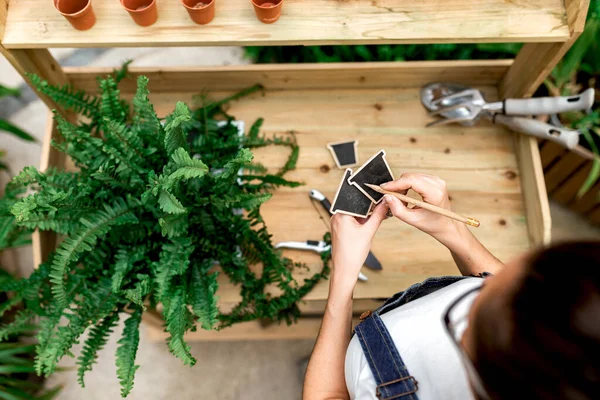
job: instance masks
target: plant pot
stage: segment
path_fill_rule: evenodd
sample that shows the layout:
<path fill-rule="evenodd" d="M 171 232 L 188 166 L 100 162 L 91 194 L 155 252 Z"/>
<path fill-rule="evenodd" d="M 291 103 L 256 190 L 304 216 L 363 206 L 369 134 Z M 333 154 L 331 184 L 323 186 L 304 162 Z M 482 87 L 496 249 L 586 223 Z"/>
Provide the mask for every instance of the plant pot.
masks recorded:
<path fill-rule="evenodd" d="M 214 19 L 215 13 L 215 0 L 181 0 L 182 4 L 186 9 L 190 17 L 195 23 L 204 25 L 210 23 Z"/>
<path fill-rule="evenodd" d="M 268 24 L 276 22 L 279 19 L 281 12 L 283 0 L 251 0 L 256 14 L 258 19 L 262 22 Z"/>
<path fill-rule="evenodd" d="M 68 20 L 75 29 L 80 30 L 88 30 L 95 24 L 96 18 L 92 6 L 91 0 L 53 0 L 54 6 L 58 12 Z"/>
<path fill-rule="evenodd" d="M 121 0 L 122 5 L 129 13 L 134 22 L 139 25 L 144 27 L 149 26 L 155 23 L 158 17 L 157 7 L 156 4 L 156 0 Z"/>

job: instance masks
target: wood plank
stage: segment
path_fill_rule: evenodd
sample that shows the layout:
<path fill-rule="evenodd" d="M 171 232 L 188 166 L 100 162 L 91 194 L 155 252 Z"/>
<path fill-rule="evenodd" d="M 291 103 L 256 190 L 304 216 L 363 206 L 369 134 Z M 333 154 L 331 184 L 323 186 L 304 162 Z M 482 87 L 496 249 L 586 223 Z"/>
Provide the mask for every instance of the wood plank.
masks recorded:
<path fill-rule="evenodd" d="M 538 144 L 536 139 L 532 137 L 520 134 L 515 134 L 515 140 L 516 152 L 519 163 L 519 167 L 521 174 L 523 197 L 525 205 L 527 223 L 529 235 L 532 245 L 537 246 L 541 246 L 548 245 L 551 240 L 551 217 L 548 199 L 545 186 L 544 175 L 540 158 Z"/>
<path fill-rule="evenodd" d="M 50 83 L 54 85 L 63 85 L 68 83 L 68 79 L 62 70 L 59 64 L 53 57 L 48 50 L 43 49 L 25 50 L 8 50 L 0 43 L 0 54 L 5 57 L 29 85 L 33 87 L 30 80 L 26 74 L 31 73 L 36 74 Z M 63 108 L 45 95 L 36 91 L 41 100 L 51 109 L 55 109 L 64 114 Z"/>
<path fill-rule="evenodd" d="M 496 86 L 507 71 L 513 60 L 468 60 L 461 61 L 385 62 L 361 63 L 332 63 L 291 65 L 287 64 L 205 67 L 165 68 L 131 67 L 130 71 L 133 78 L 122 81 L 119 88 L 124 92 L 135 92 L 137 75 L 146 75 L 150 81 L 149 86 L 150 92 L 176 92 L 199 93 L 204 91 L 227 90 L 237 91 L 259 83 L 269 90 L 284 89 L 336 89 L 415 87 L 441 80 L 480 86 Z M 92 93 L 98 90 L 96 76 L 104 76 L 112 73 L 112 68 L 68 67 L 63 69 L 75 87 Z"/>
<path fill-rule="evenodd" d="M 556 143 L 551 141 L 545 141 L 543 145 L 540 150 L 540 155 L 544 172 L 560 157 L 565 154 L 568 150 Z"/>
<path fill-rule="evenodd" d="M 573 174 L 583 163 L 585 160 L 578 155 L 572 152 L 568 152 L 556 162 L 552 165 L 550 169 L 546 171 L 545 176 L 546 186 L 549 194 L 551 193 Z"/>
<path fill-rule="evenodd" d="M 576 201 L 577 194 L 591 171 L 593 162 L 587 161 L 565 182 L 561 185 L 555 188 L 555 189 L 550 195 L 553 200 L 560 204 L 567 205 L 573 201 Z"/>
<path fill-rule="evenodd" d="M 576 199 L 573 203 L 570 204 L 570 208 L 574 211 L 580 214 L 586 214 L 598 204 L 600 203 L 600 180 L 580 199 Z"/>
<path fill-rule="evenodd" d="M 185 337 L 185 341 L 215 341 L 256 340 L 289 340 L 310 339 L 315 340 L 318 334 L 321 323 L 321 318 L 300 318 L 297 323 L 288 326 L 284 323 L 278 324 L 263 325 L 260 321 L 255 321 L 239 323 L 233 326 L 220 331 L 207 331 L 199 329 L 198 331 L 188 333 Z M 169 337 L 169 334 L 152 326 L 146 330 L 147 339 L 152 342 L 162 342 Z M 353 322 L 353 327 L 359 322 L 356 318 Z"/>
<path fill-rule="evenodd" d="M 199 26 L 192 22 L 181 4 L 176 1 L 157 1 L 159 18 L 153 26 L 144 28 L 135 25 L 123 8 L 114 0 L 95 0 L 93 5 L 97 18 L 96 26 L 87 31 L 76 31 L 58 14 L 49 1 L 25 0 L 12 0 L 9 10 L 5 40 L 7 46 L 13 48 L 172 46 L 227 45 L 294 45 L 405 43 L 514 42 L 554 42 L 567 40 L 569 36 L 566 11 L 562 0 L 522 0 L 517 2 L 500 0 L 434 0 L 407 2 L 403 0 L 345 1 L 310 0 L 285 0 L 281 18 L 276 23 L 267 25 L 258 21 L 249 2 L 234 0 L 219 0 L 216 7 L 216 17 L 209 25 Z"/>
<path fill-rule="evenodd" d="M 600 225 L 600 206 L 597 206 L 595 209 L 588 214 L 588 217 L 591 222 L 595 224 Z"/>
<path fill-rule="evenodd" d="M 3 40 L 8 12 L 8 0 L 0 0 L 0 46 Z"/>
<path fill-rule="evenodd" d="M 499 90 L 502 98 L 519 97 L 530 97 L 541 84 L 574 43 L 583 31 L 589 6 L 591 0 L 565 0 L 570 36 L 567 41 L 557 41 L 557 43 L 526 43 L 516 57 L 514 63 L 499 86 Z"/>

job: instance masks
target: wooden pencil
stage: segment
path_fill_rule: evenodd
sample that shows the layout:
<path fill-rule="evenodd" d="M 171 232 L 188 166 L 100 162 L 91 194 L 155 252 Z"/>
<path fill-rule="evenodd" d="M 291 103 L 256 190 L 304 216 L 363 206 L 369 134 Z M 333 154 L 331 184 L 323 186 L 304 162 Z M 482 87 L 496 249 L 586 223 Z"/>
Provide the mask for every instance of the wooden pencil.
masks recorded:
<path fill-rule="evenodd" d="M 423 201 L 414 199 L 406 195 L 390 191 L 384 189 L 379 186 L 370 184 L 364 184 L 374 190 L 380 193 L 392 195 L 402 201 L 439 214 L 474 227 L 480 227 L 480 222 L 473 218 L 463 216 L 446 209 L 427 203 Z"/>

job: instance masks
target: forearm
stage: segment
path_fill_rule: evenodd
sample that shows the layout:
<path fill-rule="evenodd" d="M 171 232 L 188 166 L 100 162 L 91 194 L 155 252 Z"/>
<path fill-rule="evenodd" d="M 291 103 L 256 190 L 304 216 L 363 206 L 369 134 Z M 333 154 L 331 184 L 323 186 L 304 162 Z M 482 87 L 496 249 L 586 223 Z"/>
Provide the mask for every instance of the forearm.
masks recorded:
<path fill-rule="evenodd" d="M 304 385 L 303 400 L 349 399 L 344 377 L 346 351 L 351 338 L 352 302 L 353 285 L 342 284 L 336 279 L 335 268 L 330 280 L 330 291 L 320 331 L 307 368 Z"/>
<path fill-rule="evenodd" d="M 489 272 L 496 275 L 500 270 L 504 268 L 504 264 L 489 252 L 470 231 L 468 227 L 461 223 L 456 223 L 454 230 L 436 238 L 449 249 L 462 275 L 476 275 L 485 272 Z"/>

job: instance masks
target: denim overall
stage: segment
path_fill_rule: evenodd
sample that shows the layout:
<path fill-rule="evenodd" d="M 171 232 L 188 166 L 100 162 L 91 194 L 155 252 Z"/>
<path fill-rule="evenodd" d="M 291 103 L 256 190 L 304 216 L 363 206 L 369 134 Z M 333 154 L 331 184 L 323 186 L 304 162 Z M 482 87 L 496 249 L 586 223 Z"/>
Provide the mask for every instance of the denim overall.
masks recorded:
<path fill-rule="evenodd" d="M 377 384 L 376 393 L 379 400 L 419 400 L 416 392 L 418 388 L 418 383 L 407 369 L 391 337 L 380 316 L 381 315 L 405 304 L 434 292 L 442 288 L 468 277 L 460 276 L 447 276 L 430 278 L 420 283 L 414 284 L 404 291 L 398 293 L 389 299 L 373 313 L 368 311 L 361 316 L 362 322 L 356 326 L 355 331 L 370 368 Z M 479 276 L 484 277 L 490 274 L 484 273 Z"/>

